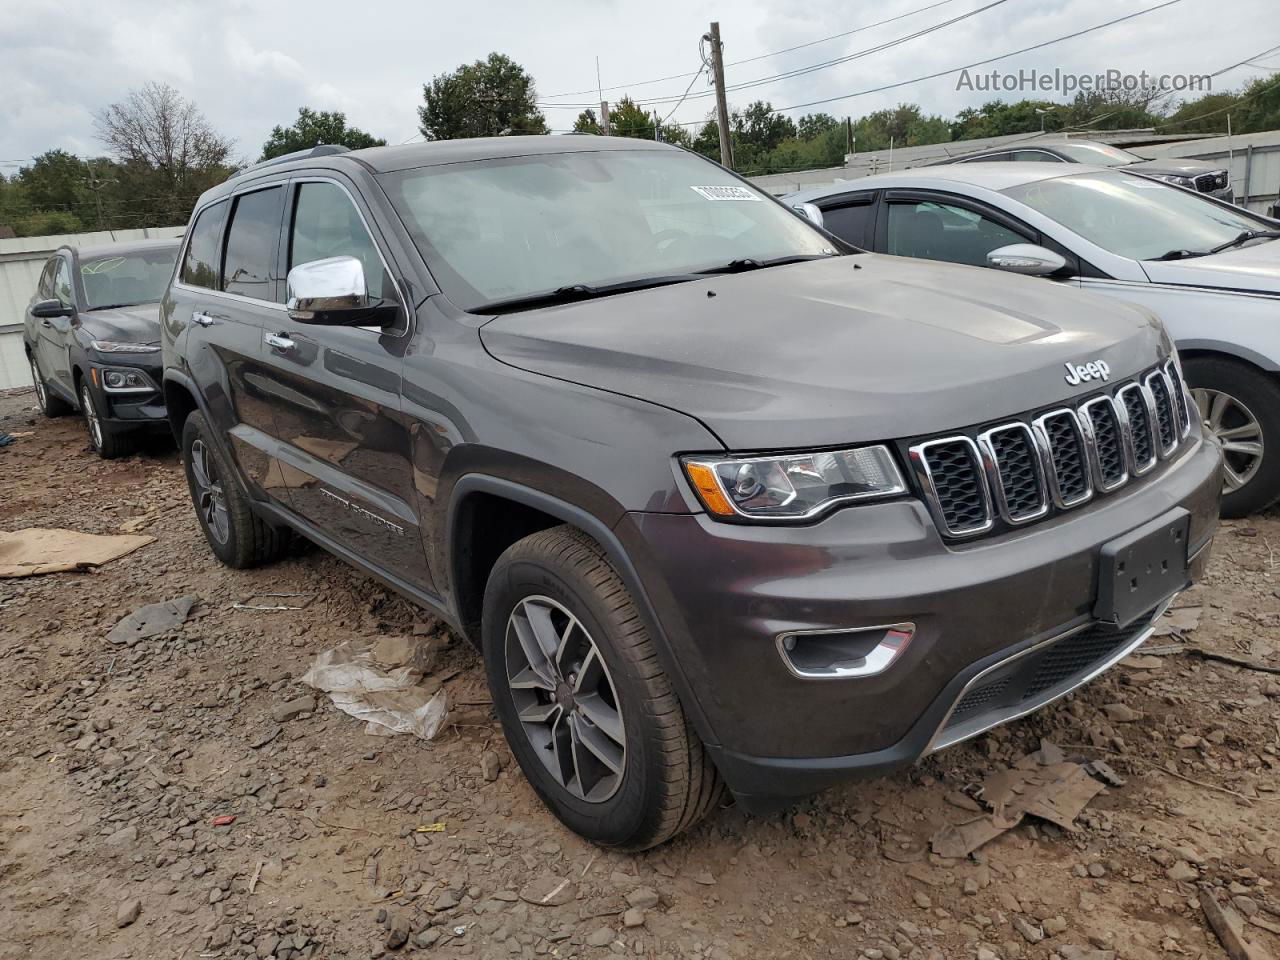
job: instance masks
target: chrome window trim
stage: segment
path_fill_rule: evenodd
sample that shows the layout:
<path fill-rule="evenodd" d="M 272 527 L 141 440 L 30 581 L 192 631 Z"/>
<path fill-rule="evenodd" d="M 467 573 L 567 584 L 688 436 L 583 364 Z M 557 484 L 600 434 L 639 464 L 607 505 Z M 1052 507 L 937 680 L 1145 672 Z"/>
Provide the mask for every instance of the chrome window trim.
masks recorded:
<path fill-rule="evenodd" d="M 1090 457 L 1089 447 L 1076 410 L 1068 407 L 1062 407 L 1040 415 L 1033 420 L 1032 429 L 1039 443 L 1044 463 L 1045 474 L 1048 479 L 1050 495 L 1056 507 L 1066 509 L 1081 505 L 1091 500 L 1094 495 L 1094 477 Z M 1069 421 L 1076 437 L 1082 459 L 1082 470 L 1086 488 L 1084 494 L 1068 501 L 1062 494 L 1052 444 L 1047 425 L 1048 421 L 1064 417 Z"/>
<path fill-rule="evenodd" d="M 1012 525 L 1021 525 L 1044 517 L 1050 511 L 1043 457 L 1032 430 L 1023 421 L 1011 421 L 983 431 L 978 437 L 978 447 L 982 457 L 982 463 L 993 499 L 1003 520 Z M 1031 450 L 1039 495 L 1039 504 L 1034 512 L 1015 517 L 1008 503 L 998 458 L 992 439 L 997 435 L 1012 431 L 1022 433 Z"/>
<path fill-rule="evenodd" d="M 778 635 L 775 644 L 782 661 L 792 675 L 801 680 L 833 680 L 874 677 L 882 674 L 901 658 L 914 638 L 916 627 L 915 622 L 902 622 L 892 624 L 857 627 L 811 629 L 788 631 Z M 858 667 L 837 667 L 825 672 L 803 670 L 795 665 L 785 645 L 787 639 L 795 637 L 864 633 L 874 631 L 907 633 L 907 640 L 896 646 L 883 641 L 870 651 Z"/>
<path fill-rule="evenodd" d="M 994 526 L 995 513 L 982 455 L 973 439 L 965 435 L 954 435 L 930 440 L 909 447 L 909 458 L 927 506 L 941 532 L 955 539 L 974 537 L 989 532 Z M 974 475 L 980 491 L 986 516 L 985 523 L 980 526 L 957 531 L 947 523 L 934 486 L 932 471 L 928 464 L 927 451 L 934 446 L 955 443 L 965 445 L 969 451 L 974 467 Z"/>
<path fill-rule="evenodd" d="M 1125 445 L 1131 473 L 1134 477 L 1140 477 L 1150 472 L 1159 461 L 1159 441 L 1156 435 L 1154 401 L 1146 387 L 1141 382 L 1131 381 L 1119 387 L 1114 394 L 1114 404 L 1124 419 Z M 1149 460 L 1139 463 L 1134 439 L 1135 425 L 1129 422 L 1124 396 L 1136 390 L 1146 412 L 1147 420 L 1147 433 L 1151 446 L 1152 454 Z"/>
<path fill-rule="evenodd" d="M 970 727 L 962 726 L 948 734 L 945 729 L 955 710 L 969 692 L 991 673 L 1044 648 L 1096 625 L 1099 621 L 1092 620 L 1064 631 L 1000 660 L 981 671 L 967 682 L 954 699 L 922 756 L 929 754 L 972 738 L 996 727 L 1036 712 L 1091 681 L 1114 666 L 1142 645 L 1153 633 L 1160 618 L 1182 591 L 1177 591 L 1156 608 L 1146 627 L 1139 630 L 1133 638 L 1082 675 L 1070 678 L 1047 690 L 1026 705 L 1021 704 L 1000 711 L 983 722 Z"/>
<path fill-rule="evenodd" d="M 1094 479 L 1095 491 L 1103 493 L 1108 493 L 1123 487 L 1129 481 L 1129 455 L 1126 449 L 1127 429 L 1127 418 L 1112 400 L 1110 396 L 1103 395 L 1091 399 L 1079 405 L 1077 420 L 1086 439 L 1086 446 Z M 1098 445 L 1090 410 L 1100 404 L 1105 404 L 1114 417 L 1119 437 L 1122 472 L 1117 480 L 1108 484 L 1102 474 L 1101 458 L 1098 452 Z"/>
<path fill-rule="evenodd" d="M 1165 445 L 1160 433 L 1158 416 L 1152 421 L 1152 433 L 1158 453 L 1158 458 L 1162 460 L 1169 459 L 1179 447 L 1181 423 L 1178 413 L 1171 380 L 1163 368 L 1159 367 L 1143 378 L 1143 385 L 1152 403 L 1153 409 L 1158 415 L 1158 401 L 1154 390 L 1151 385 L 1152 381 L 1158 380 L 1163 388 L 1170 407 L 1169 413 L 1172 421 L 1173 431 L 1173 439 L 1169 445 Z"/>

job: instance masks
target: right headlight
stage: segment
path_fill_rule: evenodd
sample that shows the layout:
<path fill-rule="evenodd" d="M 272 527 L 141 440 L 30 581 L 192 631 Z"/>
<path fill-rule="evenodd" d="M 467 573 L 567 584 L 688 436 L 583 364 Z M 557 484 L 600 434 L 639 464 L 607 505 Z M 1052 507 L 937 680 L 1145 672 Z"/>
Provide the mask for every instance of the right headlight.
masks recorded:
<path fill-rule="evenodd" d="M 707 510 L 717 517 L 765 520 L 798 520 L 810 518 L 839 503 L 897 496 L 906 492 L 906 485 L 889 449 L 881 445 L 842 450 L 760 457 L 734 457 L 724 458 L 688 457 L 681 460 L 687 476 Z"/>

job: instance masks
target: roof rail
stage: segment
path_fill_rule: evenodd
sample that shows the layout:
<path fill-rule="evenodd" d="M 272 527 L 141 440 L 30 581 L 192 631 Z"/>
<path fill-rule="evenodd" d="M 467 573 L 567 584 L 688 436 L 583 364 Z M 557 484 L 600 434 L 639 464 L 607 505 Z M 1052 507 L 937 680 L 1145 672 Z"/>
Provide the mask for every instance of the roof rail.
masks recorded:
<path fill-rule="evenodd" d="M 249 166 L 232 175 L 229 179 L 234 179 L 247 174 L 270 166 L 298 160 L 345 153 L 350 152 L 350 148 L 340 145 L 323 144 L 313 147 L 278 156 Z"/>

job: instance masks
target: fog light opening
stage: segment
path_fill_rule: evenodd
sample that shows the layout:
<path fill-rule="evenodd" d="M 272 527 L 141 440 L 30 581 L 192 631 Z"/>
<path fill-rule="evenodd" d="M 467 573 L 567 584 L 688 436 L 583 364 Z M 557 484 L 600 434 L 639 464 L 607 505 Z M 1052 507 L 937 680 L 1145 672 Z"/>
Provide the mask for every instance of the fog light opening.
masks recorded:
<path fill-rule="evenodd" d="M 914 635 L 914 623 L 899 623 L 891 625 L 837 630 L 791 632 L 779 636 L 777 642 L 779 653 L 789 670 L 796 676 L 807 679 L 836 679 L 876 676 L 890 667 L 908 647 Z"/>

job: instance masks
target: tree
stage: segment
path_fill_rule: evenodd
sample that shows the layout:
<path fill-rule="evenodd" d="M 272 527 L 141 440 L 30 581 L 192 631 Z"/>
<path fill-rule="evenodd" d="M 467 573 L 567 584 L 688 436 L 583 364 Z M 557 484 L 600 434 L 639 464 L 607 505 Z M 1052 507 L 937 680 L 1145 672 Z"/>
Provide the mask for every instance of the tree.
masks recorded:
<path fill-rule="evenodd" d="M 52 208 L 73 209 L 86 198 L 87 165 L 79 158 L 58 148 L 39 155 L 30 166 L 22 167 L 17 176 L 25 191 L 26 198 L 32 206 L 39 208 Z"/>
<path fill-rule="evenodd" d="M 1062 105 L 1048 101 L 1024 99 L 1013 103 L 990 101 L 978 109 L 968 108 L 962 110 L 950 124 L 951 140 L 961 140 L 1037 132 L 1043 128 L 1047 131 L 1061 130 L 1067 113 Z"/>
<path fill-rule="evenodd" d="M 840 123 L 836 118 L 828 114 L 820 112 L 819 113 L 802 116 L 797 123 L 797 134 L 799 139 L 805 141 L 811 141 L 827 133 L 831 130 L 838 127 Z"/>
<path fill-rule="evenodd" d="M 769 153 L 785 140 L 796 137 L 797 131 L 795 124 L 790 118 L 774 112 L 770 102 L 756 101 L 749 105 L 742 113 L 740 118 L 735 116 L 735 130 L 740 133 L 742 141 L 751 147 L 757 155 Z"/>
<path fill-rule="evenodd" d="M 263 147 L 261 159 L 266 160 L 292 152 L 306 149 L 323 144 L 340 145 L 355 149 L 386 145 L 386 141 L 355 127 L 348 127 L 345 115 L 341 112 L 317 112 L 307 107 L 301 107 L 298 112 L 298 119 L 289 127 L 275 126 Z"/>
<path fill-rule="evenodd" d="M 420 131 L 427 140 L 434 140 L 505 135 L 543 134 L 548 133 L 545 118 L 536 105 L 536 92 L 533 80 L 523 67 L 504 55 L 494 52 L 487 59 L 461 65 L 454 72 L 439 75 L 423 88 L 424 105 L 419 108 Z"/>
<path fill-rule="evenodd" d="M 901 104 L 896 108 L 877 111 L 856 121 L 853 127 L 858 151 L 888 149 L 891 145 L 897 147 L 911 146 L 949 141 L 951 132 L 950 124 L 940 116 L 923 116 L 920 106 L 913 104 Z"/>
<path fill-rule="evenodd" d="M 1274 76 L 1256 78 L 1241 91 L 1239 105 L 1232 111 L 1233 119 L 1233 129 L 1242 132 L 1258 132 L 1280 128 L 1280 78 Z"/>
<path fill-rule="evenodd" d="M 1161 129 L 1169 129 L 1179 133 L 1214 133 L 1226 130 L 1228 113 L 1234 113 L 1241 96 L 1236 92 L 1224 92 L 1207 94 L 1194 100 L 1184 101 L 1177 108 L 1163 123 Z M 1233 117 L 1233 130 L 1237 129 L 1238 119 Z"/>
<path fill-rule="evenodd" d="M 598 135 L 602 134 L 603 130 L 599 123 L 596 113 L 593 109 L 587 108 L 579 114 L 573 128 L 576 133 L 586 133 Z"/>
<path fill-rule="evenodd" d="M 611 105 L 609 112 L 609 127 L 611 135 L 644 139 L 654 139 L 655 120 L 653 116 L 640 107 L 628 96 L 624 96 L 615 105 Z"/>
<path fill-rule="evenodd" d="M 125 100 L 110 105 L 94 117 L 98 136 L 117 158 L 121 192 L 130 199 L 133 219 L 160 224 L 185 223 L 198 194 L 225 179 L 235 169 L 229 161 L 234 142 L 218 133 L 197 107 L 169 85 L 151 82 L 130 92 Z"/>

